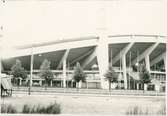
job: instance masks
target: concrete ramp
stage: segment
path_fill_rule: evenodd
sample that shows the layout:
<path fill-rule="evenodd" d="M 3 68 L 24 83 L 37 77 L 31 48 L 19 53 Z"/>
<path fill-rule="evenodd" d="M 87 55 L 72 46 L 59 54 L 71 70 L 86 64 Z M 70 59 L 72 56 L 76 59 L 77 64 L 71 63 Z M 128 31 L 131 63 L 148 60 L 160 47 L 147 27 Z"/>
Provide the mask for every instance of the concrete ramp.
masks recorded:
<path fill-rule="evenodd" d="M 8 90 L 12 89 L 12 84 L 10 83 L 8 78 L 2 78 L 1 80 L 2 86 L 3 88 Z"/>
<path fill-rule="evenodd" d="M 10 79 L 11 78 L 1 78 L 1 96 L 6 95 L 11 96 L 12 94 L 12 85 Z"/>
<path fill-rule="evenodd" d="M 140 80 L 139 76 L 139 72 L 127 72 L 127 74 L 131 76 L 134 80 Z"/>

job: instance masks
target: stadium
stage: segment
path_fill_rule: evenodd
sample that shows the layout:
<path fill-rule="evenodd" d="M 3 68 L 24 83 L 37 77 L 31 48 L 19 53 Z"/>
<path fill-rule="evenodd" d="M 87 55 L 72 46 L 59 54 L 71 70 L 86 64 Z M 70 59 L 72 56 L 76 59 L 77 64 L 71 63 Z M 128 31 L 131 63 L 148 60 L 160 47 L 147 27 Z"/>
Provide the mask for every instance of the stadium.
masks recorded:
<path fill-rule="evenodd" d="M 104 39 L 100 37 L 89 37 L 72 39 L 39 44 L 28 46 L 21 47 L 13 54 L 12 58 L 2 60 L 2 72 L 9 74 L 11 68 L 13 64 L 15 64 L 17 58 L 21 61 L 23 66 L 28 72 L 32 71 L 33 74 L 32 79 L 32 85 L 39 84 L 39 86 L 43 86 L 44 80 L 38 74 L 41 65 L 44 59 L 50 60 L 51 64 L 51 69 L 54 74 L 54 78 L 52 82 L 51 86 L 56 87 L 75 87 L 75 83 L 72 79 L 73 70 L 77 62 L 79 62 L 84 70 L 86 74 L 86 83 L 82 83 L 82 88 L 108 89 L 108 82 L 104 78 L 104 74 L 108 68 L 109 65 L 112 65 L 114 69 L 119 75 L 119 79 L 120 83 L 119 87 L 125 89 L 141 89 L 139 85 L 135 84 L 135 80 L 138 80 L 138 73 L 133 71 L 132 66 L 137 65 L 137 63 L 145 63 L 147 69 L 151 74 L 152 81 L 152 85 L 154 90 L 156 89 L 160 90 L 160 88 L 165 90 L 165 84 L 166 74 L 165 70 L 166 56 L 166 39 L 164 36 L 154 35 L 117 35 L 115 36 L 108 36 Z M 20 85 L 24 84 L 26 80 L 21 80 Z M 33 63 L 33 68 L 31 67 L 31 63 Z M 30 80 L 30 74 L 29 77 Z"/>
<path fill-rule="evenodd" d="M 1 113 L 5 115 L 8 113 L 25 115 L 30 114 L 44 114 L 77 115 L 93 114 L 104 115 L 155 115 L 166 115 L 166 83 L 167 67 L 166 63 L 167 39 L 167 3 L 163 0 L 153 0 L 155 1 L 144 0 L 140 1 L 132 0 L 83 1 L 68 1 L 46 0 L 2 0 L 2 12 L 3 16 L 0 27 L 0 67 L 1 89 Z"/>
<path fill-rule="evenodd" d="M 112 88 L 128 89 L 139 90 L 144 88 L 138 82 L 139 78 L 138 71 L 134 71 L 133 67 L 144 63 L 151 76 L 150 90 L 165 91 L 166 69 L 166 39 L 164 25 L 165 18 L 156 12 L 153 15 L 151 10 L 156 11 L 160 8 L 164 8 L 161 3 L 154 2 L 149 6 L 150 2 L 140 2 L 143 4 L 138 4 L 135 2 L 129 2 L 126 4 L 119 2 L 116 6 L 104 3 L 103 5 L 91 3 L 83 2 L 83 4 L 75 3 L 73 6 L 74 10 L 69 13 L 76 13 L 77 19 L 79 16 L 88 17 L 90 19 L 96 14 L 98 15 L 97 24 L 95 27 L 96 32 L 92 31 L 93 34 L 88 34 L 89 36 L 83 34 L 78 34 L 78 37 L 73 37 L 69 36 L 60 40 L 53 40 L 52 33 L 49 36 L 53 41 L 34 43 L 16 46 L 14 51 L 2 53 L 1 69 L 4 74 L 10 74 L 11 68 L 15 63 L 17 59 L 21 61 L 22 65 L 28 73 L 28 79 L 24 80 L 20 80 L 19 85 L 24 87 L 28 82 L 33 86 L 44 86 L 44 80 L 39 76 L 40 66 L 45 59 L 49 60 L 51 64 L 50 68 L 54 74 L 54 78 L 51 83 L 51 87 L 69 88 L 76 87 L 76 83 L 72 79 L 74 68 L 78 61 L 86 74 L 86 82 L 82 84 L 82 88 L 99 89 L 107 89 L 109 85 L 104 75 L 110 65 L 112 66 L 117 73 L 119 82 L 116 84 L 112 84 Z M 59 30 L 55 31 L 52 28 L 57 26 L 58 23 L 65 23 L 59 13 L 62 22 L 54 22 L 53 15 L 49 15 L 50 9 L 46 9 L 45 13 L 48 13 L 47 19 L 49 20 L 53 18 L 52 24 L 44 22 L 41 17 L 42 22 L 35 22 L 39 25 L 44 24 L 46 26 L 51 27 L 49 32 L 59 32 Z M 75 21 L 71 23 L 75 26 L 80 23 L 85 23 L 87 19 L 82 20 L 78 23 L 74 18 L 68 17 L 70 21 L 74 20 Z M 34 11 L 39 14 L 41 13 L 39 9 L 47 8 L 47 5 L 41 2 L 38 10 Z M 8 35 L 4 33 L 4 37 L 8 38 L 13 36 L 15 37 L 11 30 Z M 32 39 L 37 39 L 40 34 L 38 33 L 32 33 Z M 142 14 L 142 8 L 148 8 L 146 14 Z M 132 22 L 141 17 L 144 17 L 145 20 L 136 20 L 139 24 Z M 155 18 L 155 16 L 159 18 L 152 23 L 150 23 L 151 18 Z M 88 13 L 86 8 L 89 8 L 90 14 L 90 18 L 85 14 Z M 43 34 L 39 37 L 46 37 L 45 32 L 39 32 Z M 5 24 L 13 29 L 12 25 L 7 25 L 10 22 L 6 21 Z M 77 28 L 74 27 L 72 32 L 77 33 Z M 110 14 L 110 7 L 114 15 L 114 18 Z M 74 12 L 80 9 L 83 13 Z M 21 33 L 17 33 L 21 35 L 16 36 L 22 39 Z M 68 8 L 62 12 L 68 13 Z M 37 16 L 32 13 L 27 16 Z M 81 9 L 79 7 L 75 7 L 75 4 L 80 5 Z M 33 8 L 34 2 L 29 5 Z M 88 7 L 95 4 L 94 8 Z M 51 4 L 52 9 L 56 7 Z M 9 6 L 15 6 L 14 5 L 9 3 Z M 30 37 L 27 33 L 26 38 Z M 126 18 L 124 21 L 120 21 L 124 18 Z M 84 25 L 89 27 L 90 21 L 88 25 Z"/>

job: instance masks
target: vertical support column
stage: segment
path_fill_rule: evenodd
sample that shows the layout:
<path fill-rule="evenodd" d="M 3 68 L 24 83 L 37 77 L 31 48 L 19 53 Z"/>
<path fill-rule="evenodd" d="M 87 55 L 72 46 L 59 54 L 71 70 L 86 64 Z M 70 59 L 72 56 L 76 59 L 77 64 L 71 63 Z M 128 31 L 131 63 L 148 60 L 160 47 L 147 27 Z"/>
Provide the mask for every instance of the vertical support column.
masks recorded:
<path fill-rule="evenodd" d="M 165 70 L 167 73 L 167 65 L 166 64 L 167 60 L 166 57 L 167 59 L 166 55 L 167 55 L 166 53 L 164 59 L 163 57 L 164 63 Z"/>
<path fill-rule="evenodd" d="M 112 50 L 111 48 L 110 55 L 110 66 L 112 66 Z"/>
<path fill-rule="evenodd" d="M 53 83 L 51 79 L 50 85 L 52 88 L 52 83 Z"/>
<path fill-rule="evenodd" d="M 33 70 L 33 63 L 34 57 L 33 52 L 33 48 L 31 48 L 31 55 L 30 68 L 30 79 L 29 92 L 29 96 L 31 93 L 32 82 Z"/>
<path fill-rule="evenodd" d="M 165 69 L 166 73 L 165 78 L 167 84 L 167 63 L 166 65 L 167 59 L 167 42 L 166 44 L 166 48 L 164 61 Z M 167 93 L 167 87 L 165 83 L 165 89 Z"/>
<path fill-rule="evenodd" d="M 145 58 L 146 69 L 150 72 L 150 60 L 149 55 L 146 55 Z"/>
<path fill-rule="evenodd" d="M 21 87 L 22 83 L 22 78 L 19 78 L 19 84 Z"/>
<path fill-rule="evenodd" d="M 166 69 L 166 57 L 164 57 L 164 61 L 165 71 Z"/>
<path fill-rule="evenodd" d="M 66 59 L 64 59 L 63 62 L 63 86 L 65 89 L 66 85 Z"/>
<path fill-rule="evenodd" d="M 2 66 L 1 55 L 0 57 L 0 74 L 1 76 Z"/>
<path fill-rule="evenodd" d="M 1 64 L 1 53 L 0 55 L 0 84 L 1 82 L 1 77 L 2 79 L 1 74 L 1 67 L 2 69 Z M 0 91 L 1 93 L 1 88 Z"/>
<path fill-rule="evenodd" d="M 126 90 L 127 88 L 127 77 L 126 64 L 126 55 L 124 53 L 122 56 L 122 64 L 123 72 L 124 82 L 124 86 Z"/>
<path fill-rule="evenodd" d="M 104 75 L 108 69 L 109 63 L 108 47 L 108 38 L 107 34 L 108 36 L 107 29 L 107 22 L 106 17 L 107 15 L 106 4 L 105 2 L 101 4 L 100 4 L 97 15 L 98 15 L 97 20 L 98 18 L 97 32 L 99 36 L 99 39 L 97 47 L 97 58 L 99 69 L 100 76 L 101 80 L 101 88 L 104 89 L 108 89 L 108 82 L 105 78 Z"/>
<path fill-rule="evenodd" d="M 100 42 L 99 43 L 97 51 L 97 57 L 99 69 L 101 81 L 101 88 L 104 89 L 108 89 L 108 85 L 109 87 L 107 80 L 106 81 L 104 75 L 108 69 L 109 63 L 108 48 L 108 43 L 104 42 L 103 43 L 103 39 L 98 41 Z"/>
<path fill-rule="evenodd" d="M 42 80 L 39 80 L 39 83 L 41 87 L 42 85 Z"/>
<path fill-rule="evenodd" d="M 1 82 L 1 78 L 2 80 L 1 73 L 2 69 L 1 64 L 2 63 L 1 58 L 1 53 L 0 56 L 0 84 Z M 0 92 L 1 94 L 1 90 L 0 88 Z"/>

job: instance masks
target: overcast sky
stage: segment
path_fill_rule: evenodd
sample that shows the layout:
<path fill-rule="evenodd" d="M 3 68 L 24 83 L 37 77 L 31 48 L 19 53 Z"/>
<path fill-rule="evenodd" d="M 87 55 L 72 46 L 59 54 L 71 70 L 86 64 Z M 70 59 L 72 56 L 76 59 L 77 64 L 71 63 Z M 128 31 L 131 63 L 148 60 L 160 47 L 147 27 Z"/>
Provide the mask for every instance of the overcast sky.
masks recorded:
<path fill-rule="evenodd" d="M 3 6 L 3 23 L 3 31 L 1 31 L 2 36 L 1 39 L 1 45 L 8 47 L 19 45 L 23 45 L 28 44 L 52 41 L 59 39 L 65 39 L 79 37 L 92 36 L 97 35 L 97 27 L 99 23 L 99 16 L 103 17 L 106 16 L 106 18 L 101 20 L 102 22 L 106 19 L 105 23 L 107 26 L 108 32 L 110 35 L 125 34 L 156 34 L 167 35 L 167 4 L 162 0 L 144 1 L 120 0 L 118 2 L 114 1 L 106 2 L 105 7 L 106 15 L 100 15 L 100 8 L 102 8 L 102 2 L 93 1 L 91 2 L 85 2 L 81 1 L 77 2 L 71 1 L 67 2 L 45 1 L 34 1 L 7 1 Z"/>

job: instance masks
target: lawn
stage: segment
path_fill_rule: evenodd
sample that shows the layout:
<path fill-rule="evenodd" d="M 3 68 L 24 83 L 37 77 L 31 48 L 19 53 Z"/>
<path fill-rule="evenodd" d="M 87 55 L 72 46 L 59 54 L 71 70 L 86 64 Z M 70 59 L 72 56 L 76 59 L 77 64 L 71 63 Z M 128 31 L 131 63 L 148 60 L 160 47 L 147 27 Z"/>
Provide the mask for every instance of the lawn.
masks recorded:
<path fill-rule="evenodd" d="M 62 114 L 88 114 L 125 114 L 129 107 L 136 106 L 136 105 L 143 108 L 144 109 L 148 108 L 149 112 L 153 113 L 154 115 L 160 109 L 161 105 L 165 103 L 165 97 L 159 96 L 160 97 L 154 96 L 150 97 L 138 96 L 100 96 L 96 95 L 92 96 L 86 95 L 83 96 L 79 95 L 70 95 L 64 94 L 50 95 L 44 94 L 46 95 L 35 94 L 28 96 L 30 95 L 22 94 L 15 94 L 11 97 L 7 97 L 1 100 L 1 102 L 9 104 L 9 103 L 13 105 L 17 106 L 17 108 L 21 110 L 21 108 L 23 105 L 24 104 L 43 104 L 45 105 L 50 103 L 56 101 L 61 104 L 62 110 Z"/>

